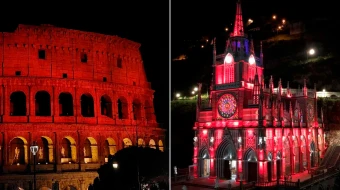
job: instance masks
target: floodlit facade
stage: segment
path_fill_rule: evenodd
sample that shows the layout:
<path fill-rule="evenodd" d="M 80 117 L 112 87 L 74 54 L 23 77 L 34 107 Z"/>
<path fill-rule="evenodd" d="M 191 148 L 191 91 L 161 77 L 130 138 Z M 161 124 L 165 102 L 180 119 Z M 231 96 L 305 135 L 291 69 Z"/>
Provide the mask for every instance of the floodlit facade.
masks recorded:
<path fill-rule="evenodd" d="M 262 42 L 259 59 L 255 55 L 253 40 L 248 40 L 248 36 L 244 33 L 241 6 L 238 0 L 234 30 L 227 41 L 225 52 L 220 55 L 216 55 L 215 40 L 214 41 L 214 70 L 209 102 L 205 104 L 201 101 L 199 92 L 197 110 L 197 120 L 193 128 L 195 130 L 193 159 L 194 165 L 194 176 L 247 181 L 270 182 L 318 166 L 325 150 L 325 138 L 323 128 L 322 111 L 318 112 L 317 103 L 317 94 L 316 89 L 308 90 L 305 81 L 302 89 L 290 89 L 288 83 L 286 88 L 282 88 L 281 79 L 275 89 L 272 76 L 268 85 L 265 84 L 263 73 L 263 63 Z"/>
<path fill-rule="evenodd" d="M 50 25 L 33 26 L 29 25 L 19 25 L 14 32 L 2 32 L 0 38 L 0 57 L 2 64 L 0 68 L 0 173 L 0 189 L 32 189 L 33 177 L 33 155 L 30 151 L 30 147 L 35 141 L 39 148 L 36 157 L 37 189 L 52 189 L 52 183 L 58 183 L 61 189 L 84 190 L 89 186 L 98 175 L 96 171 L 101 165 L 108 161 L 108 156 L 114 154 L 119 150 L 131 145 L 148 146 L 162 150 L 165 137 L 164 131 L 156 121 L 153 103 L 153 92 L 145 74 L 142 58 L 139 50 L 140 44 L 120 37 L 55 27 Z"/>

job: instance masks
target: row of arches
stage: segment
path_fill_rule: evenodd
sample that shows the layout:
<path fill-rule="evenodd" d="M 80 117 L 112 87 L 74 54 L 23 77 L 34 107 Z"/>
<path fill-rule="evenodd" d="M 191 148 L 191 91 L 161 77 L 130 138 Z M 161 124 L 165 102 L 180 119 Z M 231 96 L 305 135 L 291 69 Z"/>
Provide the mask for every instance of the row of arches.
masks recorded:
<path fill-rule="evenodd" d="M 109 155 L 113 155 L 117 152 L 118 148 L 126 148 L 133 145 L 132 141 L 128 138 L 124 138 L 121 145 L 116 144 L 116 141 L 112 138 L 106 138 L 103 146 L 101 147 L 98 143 L 95 138 L 91 137 L 87 137 L 84 142 L 80 147 L 76 142 L 74 138 L 70 136 L 66 136 L 62 139 L 61 143 L 56 146 L 53 142 L 51 138 L 47 136 L 41 136 L 36 142 L 38 146 L 38 150 L 36 159 L 38 164 L 67 163 L 76 163 L 79 155 L 83 156 L 79 156 L 84 159 L 83 162 L 86 163 L 97 163 L 101 161 L 99 155 L 102 155 L 105 159 L 106 163 Z M 9 144 L 8 148 L 8 165 L 23 165 L 29 163 L 29 157 L 30 153 L 28 141 L 23 137 L 18 136 L 12 139 Z M 138 146 L 148 146 L 155 149 L 157 148 L 161 151 L 164 151 L 163 143 L 162 140 L 159 140 L 157 145 L 154 139 L 150 139 L 148 143 L 145 143 L 144 139 L 140 138 L 138 141 Z M 55 161 L 56 158 L 60 158 L 59 160 Z M 82 151 L 80 154 L 76 151 Z"/>
<path fill-rule="evenodd" d="M 266 159 L 260 163 L 258 159 L 259 155 L 259 151 L 252 148 L 249 148 L 243 152 L 242 159 L 238 158 L 237 151 L 233 143 L 227 140 L 222 141 L 214 153 L 207 147 L 202 147 L 198 153 L 198 175 L 202 177 L 207 177 L 213 175 L 223 179 L 236 179 L 237 176 L 248 181 L 270 181 L 297 173 L 301 172 L 309 168 L 316 167 L 318 155 L 316 146 L 313 140 L 310 143 L 308 148 L 305 143 L 302 143 L 298 146 L 290 146 L 287 137 L 283 142 L 282 150 L 274 152 L 269 151 L 264 155 Z M 260 167 L 263 175 L 259 175 L 260 171 Z M 210 155 L 215 154 L 215 159 Z M 300 140 L 303 142 L 304 138 Z"/>
<path fill-rule="evenodd" d="M 129 119 L 129 105 L 127 100 L 124 96 L 119 97 L 115 104 L 113 104 L 111 99 L 107 94 L 101 96 L 99 106 L 100 104 L 100 115 L 106 116 L 112 118 L 116 115 L 118 119 Z M 10 94 L 10 116 L 27 116 L 27 99 L 25 93 L 21 91 L 16 91 Z M 51 98 L 50 94 L 46 91 L 38 91 L 35 95 L 35 116 L 51 116 Z M 145 118 L 148 120 L 152 120 L 153 110 L 152 104 L 147 100 L 146 100 L 143 105 L 139 99 L 134 99 L 132 103 L 132 111 L 133 115 L 131 119 L 138 120 L 142 118 L 142 111 L 144 108 Z M 63 92 L 58 95 L 59 105 L 59 116 L 74 116 L 74 102 L 72 94 L 67 92 Z M 95 117 L 95 105 L 93 96 L 89 93 L 85 93 L 80 96 L 80 114 L 84 117 Z M 114 114 L 113 110 L 117 110 Z"/>

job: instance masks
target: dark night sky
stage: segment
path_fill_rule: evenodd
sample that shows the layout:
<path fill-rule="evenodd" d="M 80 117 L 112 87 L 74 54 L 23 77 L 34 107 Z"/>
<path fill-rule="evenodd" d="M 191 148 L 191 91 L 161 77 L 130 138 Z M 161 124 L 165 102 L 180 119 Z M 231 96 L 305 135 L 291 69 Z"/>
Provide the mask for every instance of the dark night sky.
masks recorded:
<path fill-rule="evenodd" d="M 180 46 L 179 41 L 190 38 L 198 38 L 203 35 L 217 36 L 219 32 L 224 32 L 224 28 L 234 22 L 236 7 L 236 0 L 223 0 L 201 1 L 202 3 L 195 1 L 180 1 L 172 1 L 172 49 L 174 50 Z M 312 1 L 287 0 L 283 1 L 279 0 L 241 0 L 242 4 L 243 20 L 245 21 L 251 18 L 254 20 L 254 24 L 263 18 L 270 18 L 274 13 L 280 18 L 284 17 L 284 18 L 289 20 L 298 19 L 306 19 L 317 16 L 339 18 L 340 16 L 336 16 L 337 9 L 336 2 L 328 0 L 311 2 Z"/>
<path fill-rule="evenodd" d="M 169 26 L 168 22 L 169 18 L 169 7 L 167 1 L 139 1 L 114 1 L 114 3 L 107 3 L 110 1 L 96 1 L 95 3 L 77 2 L 70 2 L 66 4 L 62 1 L 45 1 L 41 3 L 32 4 L 32 1 L 28 2 L 20 3 L 21 6 L 2 5 L 0 13 L 0 27 L 1 31 L 8 30 L 14 30 L 19 23 L 26 24 L 51 24 L 56 26 L 87 31 L 102 33 L 110 35 L 117 35 L 141 43 L 141 51 L 148 80 L 152 83 L 152 88 L 156 91 L 154 100 L 156 112 L 157 120 L 161 123 L 167 124 L 169 113 L 168 93 L 169 89 L 168 75 L 169 61 L 168 57 L 169 51 Z"/>

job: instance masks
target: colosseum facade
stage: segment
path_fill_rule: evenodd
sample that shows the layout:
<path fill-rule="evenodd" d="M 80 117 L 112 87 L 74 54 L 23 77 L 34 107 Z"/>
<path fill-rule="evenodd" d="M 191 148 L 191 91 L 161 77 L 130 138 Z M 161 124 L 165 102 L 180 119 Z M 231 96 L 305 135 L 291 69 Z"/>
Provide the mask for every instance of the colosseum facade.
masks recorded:
<path fill-rule="evenodd" d="M 34 157 L 30 151 L 30 147 L 35 141 L 39 148 L 36 158 L 36 176 L 37 190 L 46 190 L 52 188 L 52 183 L 58 181 L 60 189 L 85 190 L 97 175 L 96 169 L 106 162 L 109 154 L 113 154 L 117 151 L 131 145 L 147 146 L 164 151 L 165 132 L 156 121 L 153 104 L 153 91 L 150 84 L 147 80 L 141 55 L 139 50 L 140 44 L 120 37 L 55 27 L 50 25 L 33 26 L 29 25 L 19 25 L 14 32 L 2 32 L 0 38 L 0 57 L 2 64 L 0 68 L 0 164 L 0 189 L 8 190 L 17 187 L 25 189 L 32 189 Z"/>

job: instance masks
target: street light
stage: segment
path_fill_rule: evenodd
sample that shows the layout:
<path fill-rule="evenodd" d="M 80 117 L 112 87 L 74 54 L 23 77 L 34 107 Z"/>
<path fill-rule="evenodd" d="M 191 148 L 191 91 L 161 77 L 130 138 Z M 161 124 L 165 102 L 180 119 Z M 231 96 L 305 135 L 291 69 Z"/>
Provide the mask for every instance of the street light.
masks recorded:
<path fill-rule="evenodd" d="M 308 53 L 310 55 L 314 55 L 315 54 L 315 50 L 313 48 L 309 50 Z"/>
<path fill-rule="evenodd" d="M 118 163 L 114 162 L 112 165 L 114 169 L 117 169 L 118 167 Z"/>
<path fill-rule="evenodd" d="M 180 97 L 180 93 L 177 93 L 176 96 L 176 98 L 179 98 Z"/>
<path fill-rule="evenodd" d="M 34 141 L 32 146 L 30 146 L 30 150 L 32 153 L 34 157 L 34 185 L 33 190 L 36 190 L 36 153 L 38 152 L 38 148 L 39 148 L 36 144 L 36 142 Z"/>

